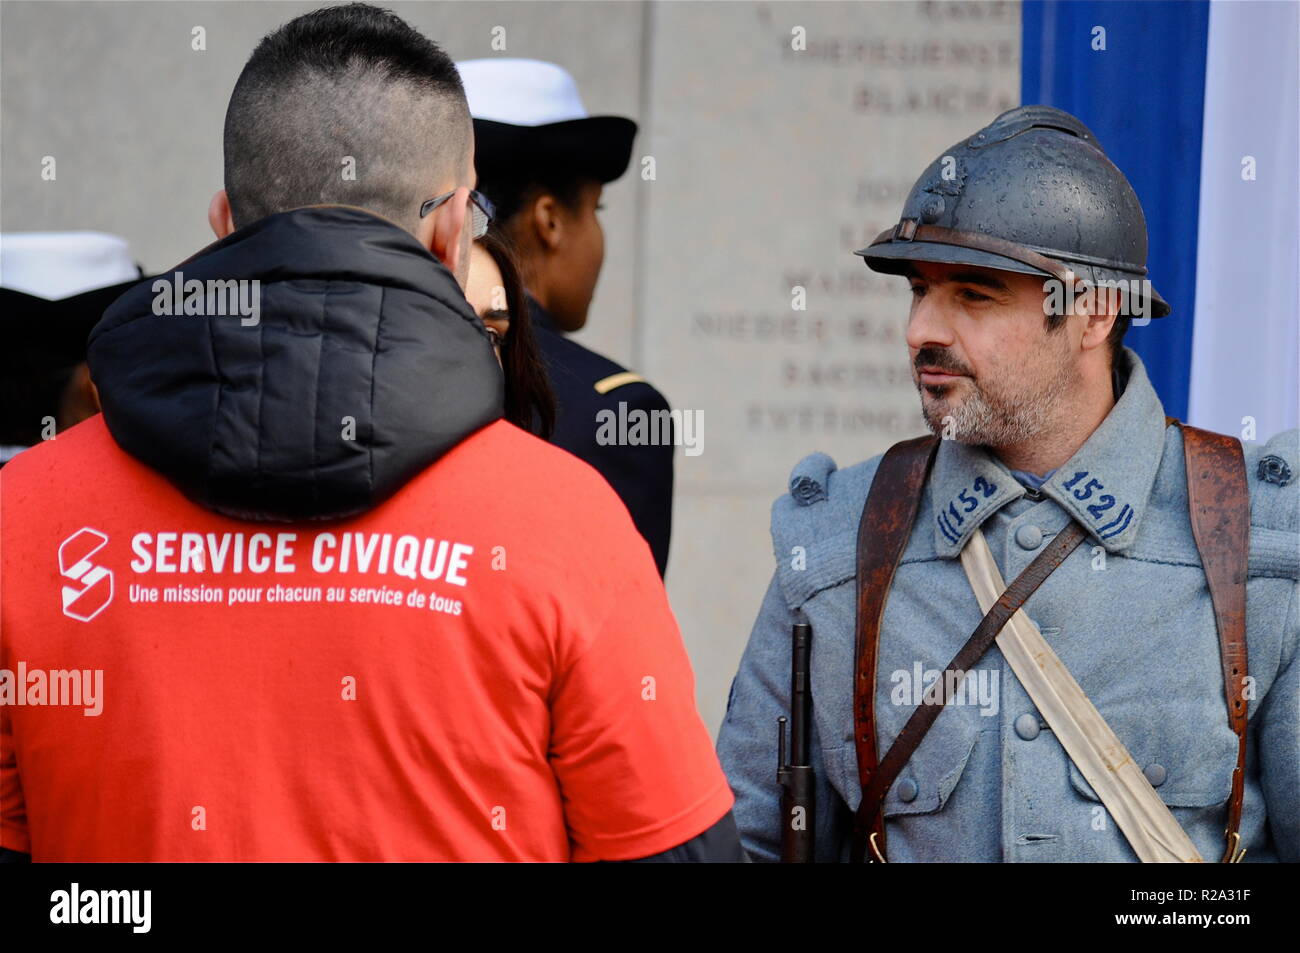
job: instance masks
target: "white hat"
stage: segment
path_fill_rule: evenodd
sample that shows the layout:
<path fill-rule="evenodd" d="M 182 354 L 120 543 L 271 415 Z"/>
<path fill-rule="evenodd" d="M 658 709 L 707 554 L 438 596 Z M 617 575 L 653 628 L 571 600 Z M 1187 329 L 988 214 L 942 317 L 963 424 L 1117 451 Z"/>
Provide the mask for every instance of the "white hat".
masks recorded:
<path fill-rule="evenodd" d="M 558 64 L 522 58 L 488 58 L 458 62 L 475 128 L 475 162 L 481 178 L 544 168 L 563 169 L 608 183 L 621 176 L 628 166 L 637 125 L 625 117 L 588 115 L 572 76 Z"/>
<path fill-rule="evenodd" d="M 512 58 L 467 60 L 457 64 L 465 89 L 471 114 L 475 118 L 523 126 L 535 126 L 589 118 L 572 75 L 557 64 L 532 59 Z"/>
<path fill-rule="evenodd" d="M 25 232 L 0 234 L 0 286 L 49 300 L 57 300 L 88 291 L 138 279 L 140 272 L 133 261 L 126 240 L 110 234 L 87 231 Z"/>

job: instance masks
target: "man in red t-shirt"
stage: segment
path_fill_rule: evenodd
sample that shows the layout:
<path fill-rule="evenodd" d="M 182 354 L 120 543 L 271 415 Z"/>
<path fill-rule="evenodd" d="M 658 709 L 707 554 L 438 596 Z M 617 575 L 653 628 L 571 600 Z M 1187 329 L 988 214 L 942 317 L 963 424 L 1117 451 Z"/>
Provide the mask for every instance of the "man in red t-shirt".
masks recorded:
<path fill-rule="evenodd" d="M 120 297 L 91 335 L 89 363 L 105 412 L 16 457 L 0 473 L 0 849 L 41 861 L 564 860 L 743 860 L 731 813 L 733 798 L 694 703 L 694 678 L 650 551 L 617 496 L 589 466 L 501 420 L 503 380 L 487 334 L 462 294 L 467 243 L 483 218 L 473 212 L 470 120 L 455 69 L 439 49 L 392 14 L 362 6 L 329 8 L 294 20 L 262 41 L 237 83 L 226 121 L 226 185 L 209 212 L 219 241 L 175 270 Z M 359 171 L 354 180 L 314 171 L 350 158 Z"/>

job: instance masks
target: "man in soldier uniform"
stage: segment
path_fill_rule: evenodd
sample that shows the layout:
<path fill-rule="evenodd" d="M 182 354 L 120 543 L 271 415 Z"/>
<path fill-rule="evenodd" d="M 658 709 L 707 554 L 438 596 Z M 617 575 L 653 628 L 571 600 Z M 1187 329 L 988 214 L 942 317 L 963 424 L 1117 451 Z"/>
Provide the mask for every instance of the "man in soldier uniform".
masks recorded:
<path fill-rule="evenodd" d="M 1111 801 L 1099 795 L 998 646 L 987 643 L 939 697 L 968 635 L 986 628 L 961 551 L 982 533 L 1004 580 L 1031 592 L 1022 609 L 1131 757 L 1139 786 L 1195 845 L 1184 860 L 1300 861 L 1300 599 L 1300 508 L 1296 430 L 1259 445 L 1194 430 L 1166 417 L 1141 361 L 1121 340 L 1132 317 L 1168 315 L 1170 308 L 1146 280 L 1147 227 L 1135 193 L 1083 123 L 1061 110 L 1034 106 L 1013 109 L 936 160 L 913 186 L 899 222 L 860 253 L 873 270 L 906 276 L 914 293 L 906 337 L 925 419 L 933 433 L 846 470 L 821 453 L 802 460 L 773 510 L 772 533 L 777 566 L 732 688 L 718 745 L 746 848 L 754 859 L 777 860 L 785 823 L 776 776 L 778 718 L 790 712 L 790 625 L 800 616 L 812 626 L 810 765 L 814 768 L 816 861 L 1132 861 L 1140 858 Z M 1111 283 L 1120 294 L 1068 295 Z"/>

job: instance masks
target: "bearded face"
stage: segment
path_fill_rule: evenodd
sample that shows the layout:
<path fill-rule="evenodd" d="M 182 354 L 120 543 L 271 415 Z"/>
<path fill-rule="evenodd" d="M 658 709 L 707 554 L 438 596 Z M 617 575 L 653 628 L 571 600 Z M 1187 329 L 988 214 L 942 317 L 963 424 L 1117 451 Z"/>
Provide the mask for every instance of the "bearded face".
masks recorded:
<path fill-rule="evenodd" d="M 913 375 L 927 424 L 935 434 L 965 443 L 995 447 L 1018 445 L 1035 439 L 1061 422 L 1082 382 L 1065 324 L 1049 330 L 1043 309 L 1043 279 L 1032 276 L 967 266 L 917 262 L 910 278 L 914 298 L 907 332 Z"/>
<path fill-rule="evenodd" d="M 1033 439 L 1050 426 L 1055 414 L 1066 404 L 1076 379 L 1072 362 L 1068 358 L 1068 339 L 1064 334 L 1045 331 L 1041 346 L 1014 357 L 1009 355 L 992 358 L 977 375 L 948 349 L 928 347 L 919 350 L 913 362 L 913 378 L 919 393 L 926 422 L 933 433 L 971 444 L 995 446 L 1015 445 Z M 960 376 L 949 383 L 922 384 L 920 368 L 928 366 L 946 368 Z"/>

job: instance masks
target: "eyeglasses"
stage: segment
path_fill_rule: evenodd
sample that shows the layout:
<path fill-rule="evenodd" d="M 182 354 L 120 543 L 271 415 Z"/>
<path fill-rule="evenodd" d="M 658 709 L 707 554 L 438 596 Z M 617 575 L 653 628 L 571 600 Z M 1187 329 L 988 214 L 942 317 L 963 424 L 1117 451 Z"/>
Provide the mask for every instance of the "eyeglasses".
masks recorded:
<path fill-rule="evenodd" d="M 475 190 L 470 190 L 469 195 L 472 214 L 472 237 L 476 240 L 483 237 L 495 215 L 495 208 L 491 201 L 483 194 Z M 420 218 L 423 218 L 456 195 L 455 190 L 432 198 L 423 203 L 420 210 Z"/>

